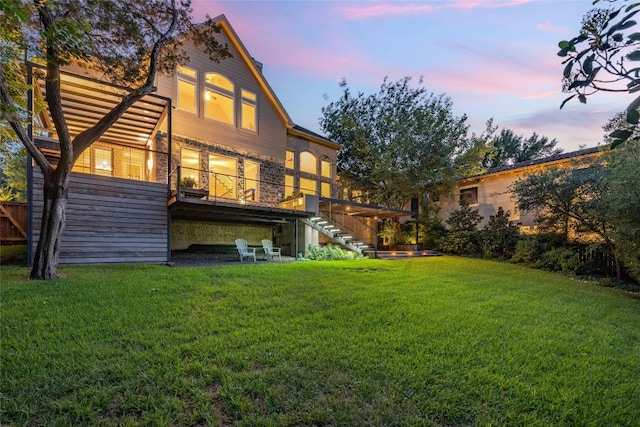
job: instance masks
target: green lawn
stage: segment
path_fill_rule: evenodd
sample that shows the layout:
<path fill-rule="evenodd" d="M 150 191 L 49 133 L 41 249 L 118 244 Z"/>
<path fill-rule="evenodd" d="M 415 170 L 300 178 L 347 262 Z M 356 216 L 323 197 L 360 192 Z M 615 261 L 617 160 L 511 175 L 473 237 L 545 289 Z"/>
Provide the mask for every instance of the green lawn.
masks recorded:
<path fill-rule="evenodd" d="M 252 426 L 305 425 L 368 426 L 549 425 L 637 426 L 640 422 L 640 300 L 622 291 L 573 281 L 561 276 L 502 263 L 449 257 L 388 261 L 370 260 L 191 268 L 152 266 L 100 266 L 59 268 L 66 278 L 52 282 L 26 281 L 26 268 L 1 268 L 1 400 L 0 425 L 233 425 Z"/>

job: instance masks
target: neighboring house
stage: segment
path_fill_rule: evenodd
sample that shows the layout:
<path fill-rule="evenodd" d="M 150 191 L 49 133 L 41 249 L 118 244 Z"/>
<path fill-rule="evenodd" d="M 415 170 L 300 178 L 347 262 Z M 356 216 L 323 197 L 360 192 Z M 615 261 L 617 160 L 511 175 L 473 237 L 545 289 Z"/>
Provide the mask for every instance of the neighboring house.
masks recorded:
<path fill-rule="evenodd" d="M 594 147 L 572 152 L 559 154 L 540 159 L 522 162 L 490 169 L 483 174 L 461 179 L 457 181 L 452 197 L 441 197 L 437 204 L 440 208 L 440 216 L 445 220 L 449 217 L 452 211 L 459 209 L 461 200 L 466 200 L 470 207 L 478 211 L 484 218 L 478 226 L 480 228 L 486 225 L 491 215 L 495 215 L 501 206 L 505 211 L 510 211 L 510 220 L 519 226 L 522 232 L 532 231 L 535 224 L 535 217 L 533 213 L 520 213 L 517 208 L 517 201 L 512 196 L 511 186 L 518 180 L 529 174 L 553 168 L 564 168 L 568 167 L 579 168 L 589 167 L 601 154 L 602 147 Z"/>
<path fill-rule="evenodd" d="M 193 245 L 230 246 L 241 236 L 257 247 L 263 239 L 271 239 L 287 255 L 292 256 L 321 241 L 319 234 L 355 250 L 355 236 L 346 239 L 318 224 L 321 218 L 333 219 L 336 213 L 360 216 L 359 222 L 378 222 L 374 218 L 407 213 L 366 206 L 366 210 L 356 210 L 356 204 L 331 198 L 336 194 L 336 155 L 340 145 L 294 124 L 262 74 L 262 64 L 251 57 L 223 14 L 216 19 L 222 30 L 218 37 L 221 43 L 227 44 L 233 57 L 216 64 L 190 44 L 185 45 L 190 62 L 178 68 L 176 75 L 157 77 L 157 93 L 146 97 L 133 106 L 117 123 L 84 153 L 74 166 L 69 193 L 66 228 L 62 241 L 60 263 L 113 262 L 165 262 L 170 260 L 172 250 L 184 250 Z M 63 105 L 72 135 L 79 133 L 103 116 L 123 94 L 119 88 L 91 79 L 79 68 L 68 68 L 62 78 Z M 35 250 L 42 208 L 42 177 L 36 167 L 30 169 L 29 202 L 32 207 L 30 221 L 30 255 Z M 56 136 L 48 114 L 43 113 L 34 129 L 38 146 L 52 159 L 58 155 Z M 376 231 L 371 227 L 363 238 L 368 244 L 374 243 Z M 44 84 L 40 81 L 37 89 L 44 94 Z M 31 71 L 39 67 L 34 64 L 28 64 Z"/>

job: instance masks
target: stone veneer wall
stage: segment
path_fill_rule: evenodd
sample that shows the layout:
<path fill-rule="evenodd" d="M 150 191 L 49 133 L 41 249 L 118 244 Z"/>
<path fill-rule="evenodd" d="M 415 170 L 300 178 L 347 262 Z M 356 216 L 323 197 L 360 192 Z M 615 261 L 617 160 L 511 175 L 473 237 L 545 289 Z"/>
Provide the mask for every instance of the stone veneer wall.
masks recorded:
<path fill-rule="evenodd" d="M 171 224 L 171 250 L 185 250 L 192 244 L 217 245 L 215 244 L 233 245 L 236 238 L 243 238 L 247 240 L 251 246 L 261 246 L 261 239 L 272 239 L 272 225 L 266 225 L 244 224 L 212 222 L 205 222 L 182 220 L 173 220 Z"/>
<path fill-rule="evenodd" d="M 277 206 L 284 196 L 284 164 L 282 160 L 276 159 L 266 156 L 242 150 L 234 150 L 233 148 L 222 145 L 213 144 L 178 136 L 174 136 L 172 143 L 172 163 L 176 166 L 180 164 L 180 150 L 183 147 L 195 150 L 201 153 L 200 159 L 201 163 L 200 167 L 201 171 L 207 171 L 209 161 L 208 154 L 213 153 L 225 156 L 236 158 L 238 166 L 237 177 L 238 175 L 237 192 L 239 195 L 244 193 L 244 161 L 247 160 L 256 162 L 260 164 L 259 181 L 260 179 L 259 198 L 259 203 L 273 206 Z M 200 181 L 203 188 L 207 188 L 209 178 L 206 172 L 201 172 Z"/>
<path fill-rule="evenodd" d="M 158 182 L 168 184 L 169 169 L 168 160 L 169 162 L 168 150 L 168 139 L 167 134 L 158 132 L 155 141 L 155 147 L 151 148 L 157 153 L 153 157 L 154 161 L 152 173 L 155 173 L 155 182 Z"/>

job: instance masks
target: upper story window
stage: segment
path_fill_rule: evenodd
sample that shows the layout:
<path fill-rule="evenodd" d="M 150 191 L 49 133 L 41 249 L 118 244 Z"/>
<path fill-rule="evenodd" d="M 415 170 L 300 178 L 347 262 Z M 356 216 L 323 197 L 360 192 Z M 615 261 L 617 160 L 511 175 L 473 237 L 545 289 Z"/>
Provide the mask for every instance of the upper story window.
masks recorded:
<path fill-rule="evenodd" d="M 257 124 L 256 101 L 256 94 L 243 89 L 241 91 L 241 98 L 242 102 L 241 109 L 241 124 L 242 128 L 247 130 L 256 131 L 257 129 L 256 122 Z"/>
<path fill-rule="evenodd" d="M 177 106 L 179 109 L 194 113 L 196 113 L 196 104 L 197 72 L 190 68 L 182 66 L 178 66 L 177 81 Z"/>
<path fill-rule="evenodd" d="M 107 176 L 114 176 L 113 159 L 113 150 L 110 148 L 88 147 L 78 158 L 72 168 L 74 172 L 90 173 L 93 174 Z"/>
<path fill-rule="evenodd" d="M 300 153 L 300 171 L 309 173 L 313 174 L 317 174 L 317 159 L 315 155 L 308 151 L 304 151 Z"/>
<path fill-rule="evenodd" d="M 205 86 L 204 99 L 205 109 L 205 117 L 210 118 L 234 125 L 234 86 L 232 82 L 221 74 L 215 73 L 206 73 L 205 78 Z"/>
<path fill-rule="evenodd" d="M 331 186 L 329 183 L 323 182 L 321 184 L 321 196 L 323 197 L 330 198 L 331 196 Z"/>
<path fill-rule="evenodd" d="M 321 163 L 321 173 L 322 177 L 331 178 L 331 163 L 327 160 L 322 160 Z"/>
<path fill-rule="evenodd" d="M 293 195 L 295 191 L 294 184 L 294 176 L 292 175 L 287 175 L 289 174 L 285 175 L 285 186 L 284 197 L 288 197 Z"/>
<path fill-rule="evenodd" d="M 113 174 L 113 152 L 111 149 L 101 148 L 97 148 L 94 150 L 95 166 L 95 172 L 97 175 L 112 176 Z"/>
<path fill-rule="evenodd" d="M 465 202 L 469 205 L 477 205 L 478 203 L 478 187 L 472 187 L 470 188 L 461 189 L 460 192 L 460 203 Z"/>
<path fill-rule="evenodd" d="M 285 167 L 289 169 L 294 169 L 294 159 L 295 153 L 292 151 L 288 150 L 286 151 L 285 160 Z"/>

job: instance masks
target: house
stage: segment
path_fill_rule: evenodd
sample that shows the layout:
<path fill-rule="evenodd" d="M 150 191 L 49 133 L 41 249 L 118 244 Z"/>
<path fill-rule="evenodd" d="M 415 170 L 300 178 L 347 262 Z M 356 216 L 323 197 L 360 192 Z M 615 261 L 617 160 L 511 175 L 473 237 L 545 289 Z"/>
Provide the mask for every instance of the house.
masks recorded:
<path fill-rule="evenodd" d="M 246 238 L 251 245 L 259 246 L 262 239 L 271 239 L 286 255 L 295 256 L 309 245 L 328 239 L 353 250 L 362 251 L 365 246 L 375 244 L 378 216 L 407 214 L 337 199 L 336 156 L 340 146 L 322 136 L 296 125 L 282 105 L 262 73 L 263 65 L 249 54 L 225 16 L 215 18 L 222 30 L 218 38 L 229 46 L 232 57 L 216 64 L 190 44 L 184 45 L 190 60 L 172 76 L 159 76 L 156 82 L 157 92 L 139 101 L 78 159 L 72 173 L 67 211 L 67 224 L 62 241 L 59 263 L 122 262 L 168 262 L 172 252 L 205 245 L 229 250 L 236 238 Z M 62 75 L 62 94 L 65 114 L 72 134 L 76 134 L 94 123 L 119 101 L 123 93 L 121 88 L 93 79 L 80 67 L 68 67 Z M 37 168 L 31 167 L 29 185 L 30 222 L 29 255 L 36 249 L 42 212 L 42 176 Z M 48 112 L 43 112 L 33 130 L 38 147 L 53 160 L 60 151 Z M 46 87 L 38 78 L 38 65 L 29 62 L 28 66 L 41 94 Z M 338 215 L 343 219 L 339 231 L 333 222 Z"/>
<path fill-rule="evenodd" d="M 510 220 L 519 226 L 522 232 L 532 231 L 535 224 L 535 215 L 531 213 L 520 213 L 517 208 L 517 201 L 512 198 L 511 186 L 518 180 L 529 174 L 553 168 L 581 168 L 588 167 L 602 154 L 602 147 L 594 147 L 571 152 L 558 154 L 544 158 L 507 165 L 489 169 L 482 174 L 458 180 L 453 192 L 453 197 L 441 197 L 437 204 L 440 209 L 440 216 L 446 220 L 453 211 L 460 208 L 460 203 L 463 199 L 484 218 L 478 226 L 480 228 L 486 225 L 491 215 L 495 215 L 501 206 L 505 211 L 510 211 Z"/>

